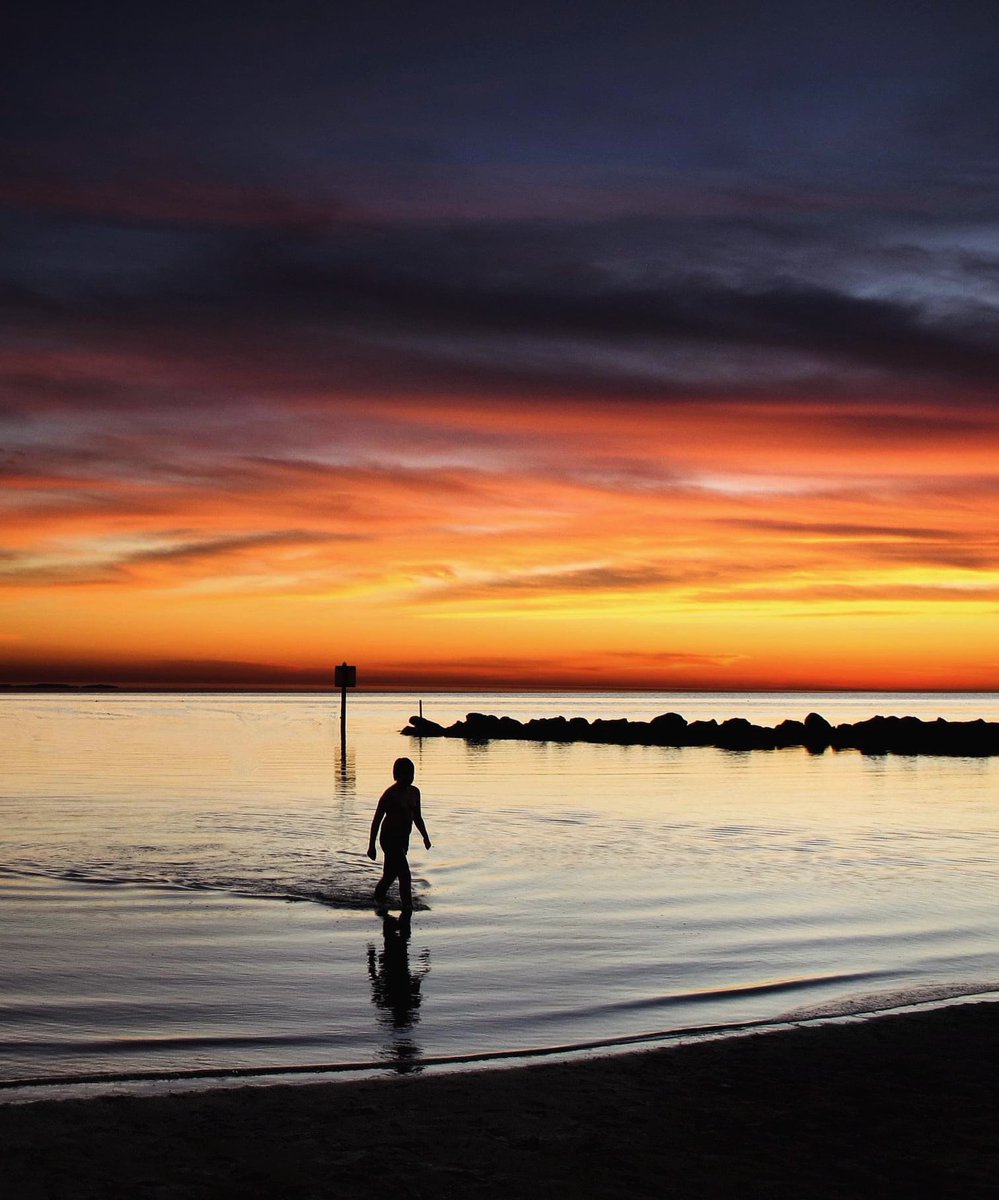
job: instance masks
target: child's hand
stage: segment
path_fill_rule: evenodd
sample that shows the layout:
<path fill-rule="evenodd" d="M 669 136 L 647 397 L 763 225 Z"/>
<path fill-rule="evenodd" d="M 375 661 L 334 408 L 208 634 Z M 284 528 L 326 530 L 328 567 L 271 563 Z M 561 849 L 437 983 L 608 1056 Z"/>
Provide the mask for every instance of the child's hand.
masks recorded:
<path fill-rule="evenodd" d="M 426 849 L 430 849 L 432 845 L 431 841 L 429 837 L 425 835 L 423 841 L 424 839 L 424 844 Z"/>
<path fill-rule="evenodd" d="M 367 852 L 367 857 L 373 861 L 375 861 L 376 857 L 376 851 L 374 845 L 369 845 Z"/>

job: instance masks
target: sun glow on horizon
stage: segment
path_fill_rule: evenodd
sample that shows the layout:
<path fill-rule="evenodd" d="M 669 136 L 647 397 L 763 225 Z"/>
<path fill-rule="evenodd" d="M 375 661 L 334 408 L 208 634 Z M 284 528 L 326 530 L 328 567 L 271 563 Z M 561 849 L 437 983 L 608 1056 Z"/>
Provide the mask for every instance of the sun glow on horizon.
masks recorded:
<path fill-rule="evenodd" d="M 313 413 L 290 446 L 256 446 L 256 432 L 217 412 L 212 441 L 155 423 L 121 443 L 102 438 L 86 456 L 59 451 L 54 429 L 43 462 L 14 471 L 3 501 L 8 520 L 0 572 L 0 625 L 8 681 L 63 677 L 209 683 L 319 680 L 344 656 L 367 665 L 369 679 L 388 685 L 420 677 L 489 684 L 496 680 L 659 687 L 994 687 L 999 663 L 993 631 L 999 600 L 999 524 L 992 501 L 999 479 L 984 468 L 999 461 L 999 423 L 984 418 L 962 454 L 942 453 L 934 435 L 886 448 L 878 429 L 849 428 L 846 450 L 828 445 L 828 413 L 820 406 L 750 406 L 749 412 L 692 400 L 681 406 L 533 406 L 528 409 L 465 402 L 409 405 L 404 421 L 431 445 L 448 440 L 474 466 L 442 466 L 432 447 L 421 467 L 418 437 L 404 460 L 374 437 L 365 450 L 331 465 L 322 446 L 336 447 L 349 407 L 334 420 Z"/>

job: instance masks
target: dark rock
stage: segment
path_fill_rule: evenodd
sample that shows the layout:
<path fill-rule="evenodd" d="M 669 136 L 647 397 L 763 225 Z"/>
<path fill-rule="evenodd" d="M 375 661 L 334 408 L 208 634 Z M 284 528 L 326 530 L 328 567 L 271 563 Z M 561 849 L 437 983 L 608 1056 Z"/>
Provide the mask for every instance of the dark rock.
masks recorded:
<path fill-rule="evenodd" d="M 852 746 L 865 754 L 886 754 L 887 730 L 886 718 L 882 716 L 876 716 L 867 720 L 855 723 L 853 727 Z"/>
<path fill-rule="evenodd" d="M 746 718 L 732 718 L 721 723 L 715 743 L 721 748 L 742 750 L 751 748 L 753 739 L 752 733 L 753 727 Z"/>
<path fill-rule="evenodd" d="M 569 731 L 569 723 L 563 715 L 550 718 L 536 718 L 529 721 L 525 727 L 535 740 L 563 742 L 572 740 Z"/>
<path fill-rule="evenodd" d="M 804 725 L 805 735 L 803 744 L 812 752 L 823 752 L 831 745 L 832 737 L 832 727 L 826 719 L 817 713 L 810 713 L 805 718 Z"/>
<path fill-rule="evenodd" d="M 774 749 L 777 743 L 773 729 L 756 726 L 744 718 L 732 718 L 722 723 L 715 744 L 721 748 L 735 750 Z"/>
<path fill-rule="evenodd" d="M 832 749 L 841 750 L 853 747 L 853 739 L 855 736 L 855 727 L 849 723 L 833 727 L 830 744 Z"/>
<path fill-rule="evenodd" d="M 686 719 L 681 715 L 674 712 L 668 712 L 652 718 L 650 725 L 657 730 L 666 729 L 677 731 L 684 729 L 687 725 Z"/>
<path fill-rule="evenodd" d="M 420 716 L 411 716 L 408 726 L 402 732 L 407 735 L 421 737 L 435 737 L 444 736 L 446 731 L 442 725 Z"/>
<path fill-rule="evenodd" d="M 781 722 L 774 729 L 775 747 L 782 748 L 804 745 L 806 734 L 804 722 L 789 719 Z"/>
<path fill-rule="evenodd" d="M 597 719 L 591 723 L 591 733 L 593 740 L 610 744 L 628 744 L 627 737 L 630 724 L 626 719 Z"/>
<path fill-rule="evenodd" d="M 719 727 L 717 720 L 697 720 L 687 725 L 686 732 L 687 740 L 685 744 L 693 746 L 705 746 L 714 745 Z"/>
<path fill-rule="evenodd" d="M 649 722 L 650 744 L 662 746 L 679 746 L 685 744 L 686 739 L 687 721 L 680 714 L 669 712 L 655 717 Z"/>
<path fill-rule="evenodd" d="M 492 715 L 473 712 L 467 714 L 463 726 L 464 731 L 462 735 L 468 740 L 475 741 L 483 741 L 492 740 L 502 736 L 502 725 L 499 717 Z"/>

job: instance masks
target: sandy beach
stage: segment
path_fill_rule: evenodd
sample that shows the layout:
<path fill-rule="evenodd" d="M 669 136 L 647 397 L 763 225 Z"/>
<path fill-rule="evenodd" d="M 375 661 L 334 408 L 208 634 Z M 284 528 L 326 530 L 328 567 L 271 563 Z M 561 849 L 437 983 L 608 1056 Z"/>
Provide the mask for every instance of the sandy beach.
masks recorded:
<path fill-rule="evenodd" d="M 14 1200 L 103 1197 L 338 1197 L 542 1197 L 561 1196 L 800 1197 L 994 1196 L 999 1185 L 999 1006 L 977 1003 L 836 1025 L 814 1026 L 594 1060 L 467 1073 L 165 1096 L 37 1103 L 0 1108 L 0 1168 Z"/>

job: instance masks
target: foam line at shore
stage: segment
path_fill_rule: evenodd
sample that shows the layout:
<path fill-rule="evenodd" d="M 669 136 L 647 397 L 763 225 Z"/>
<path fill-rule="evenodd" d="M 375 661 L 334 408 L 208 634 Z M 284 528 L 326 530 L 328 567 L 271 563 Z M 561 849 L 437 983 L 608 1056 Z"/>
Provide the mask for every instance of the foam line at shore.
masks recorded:
<path fill-rule="evenodd" d="M 999 1003 L 999 991 L 988 990 L 854 1010 L 809 1016 L 796 1014 L 741 1022 L 705 1024 L 631 1036 L 591 1040 L 565 1044 L 420 1059 L 420 1072 L 449 1073 L 494 1067 L 525 1065 L 543 1060 L 565 1061 L 588 1056 L 600 1056 L 767 1033 L 920 1012 L 984 1002 Z M 45 1078 L 25 1078 L 0 1081 L 0 1105 L 38 1099 L 83 1099 L 106 1094 L 106 1089 L 133 1091 L 149 1085 L 190 1085 L 193 1090 L 254 1084 L 332 1081 L 341 1078 L 375 1077 L 398 1074 L 386 1064 L 367 1060 L 337 1064 L 322 1063 L 238 1068 L 194 1068 L 186 1070 L 94 1073 Z"/>

